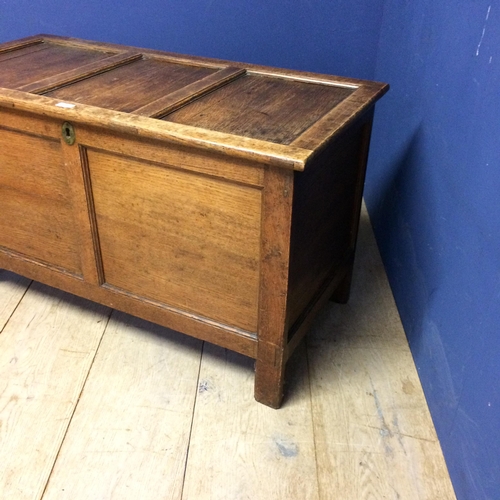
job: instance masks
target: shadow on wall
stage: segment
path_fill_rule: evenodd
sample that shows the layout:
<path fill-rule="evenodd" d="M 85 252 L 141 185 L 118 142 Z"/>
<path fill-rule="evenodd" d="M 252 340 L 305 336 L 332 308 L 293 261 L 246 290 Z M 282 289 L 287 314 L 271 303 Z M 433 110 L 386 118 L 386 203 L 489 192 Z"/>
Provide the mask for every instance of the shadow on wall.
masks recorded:
<path fill-rule="evenodd" d="M 498 395 L 499 351 L 498 334 L 498 292 L 499 274 L 492 271 L 491 262 L 496 262 L 490 255 L 498 249 L 485 236 L 483 227 L 490 227 L 470 207 L 480 210 L 497 178 L 492 171 L 490 182 L 481 192 L 475 189 L 482 172 L 473 155 L 465 160 L 461 171 L 457 163 L 461 161 L 459 152 L 452 157 L 441 155 L 441 161 L 448 158 L 449 165 L 442 165 L 436 153 L 446 138 L 436 127 L 432 129 L 420 124 L 397 151 L 375 169 L 378 181 L 385 173 L 384 183 L 378 182 L 367 195 L 371 218 L 404 327 L 443 449 L 455 488 L 463 493 L 463 498 L 479 499 L 494 498 L 489 492 L 498 492 L 498 473 L 500 464 L 498 452 L 498 416 L 493 414 Z M 387 135 L 376 147 L 380 158 L 384 148 L 396 150 Z M 466 170 L 468 178 L 460 183 L 460 192 L 453 191 L 453 185 Z M 461 142 L 454 139 L 452 143 L 458 151 Z M 490 218 L 496 211 L 490 206 Z"/>
<path fill-rule="evenodd" d="M 444 272 L 441 257 L 443 244 L 436 229 L 439 225 L 437 204 L 436 179 L 437 174 L 427 160 L 425 133 L 424 127 L 420 124 L 409 137 L 406 143 L 395 157 L 387 170 L 390 174 L 371 206 L 370 214 L 379 245 L 395 296 L 399 297 L 398 304 L 406 333 L 415 358 L 418 358 L 422 347 L 420 342 L 434 294 L 438 289 Z M 413 283 L 411 287 L 407 286 L 409 282 Z"/>
<path fill-rule="evenodd" d="M 460 389 L 453 377 L 447 348 L 443 343 L 448 337 L 437 309 L 443 305 L 443 300 L 449 300 L 449 285 L 446 281 L 446 266 L 445 237 L 441 229 L 447 224 L 441 213 L 438 187 L 440 182 L 436 164 L 431 161 L 431 138 L 427 137 L 425 128 L 421 123 L 414 130 L 405 144 L 393 158 L 389 170 L 390 174 L 383 188 L 371 202 L 371 218 L 394 296 L 398 298 L 397 304 L 406 335 L 418 370 L 424 370 L 427 375 L 424 384 L 427 397 L 434 396 L 438 402 L 434 407 L 434 416 L 439 415 L 436 425 L 438 429 L 451 428 L 458 407 Z"/>

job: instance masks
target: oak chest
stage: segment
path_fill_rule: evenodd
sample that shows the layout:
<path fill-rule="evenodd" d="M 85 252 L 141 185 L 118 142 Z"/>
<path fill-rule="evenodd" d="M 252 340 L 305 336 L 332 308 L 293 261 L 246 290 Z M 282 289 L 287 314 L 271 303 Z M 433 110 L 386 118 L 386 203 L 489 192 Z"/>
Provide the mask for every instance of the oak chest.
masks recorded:
<path fill-rule="evenodd" d="M 255 398 L 272 408 L 281 405 L 285 362 L 306 331 L 314 315 L 329 298 L 345 302 L 348 297 L 374 104 L 388 90 L 385 84 L 269 68 L 43 35 L 0 45 L 0 267 L 233 350 L 256 359 Z"/>

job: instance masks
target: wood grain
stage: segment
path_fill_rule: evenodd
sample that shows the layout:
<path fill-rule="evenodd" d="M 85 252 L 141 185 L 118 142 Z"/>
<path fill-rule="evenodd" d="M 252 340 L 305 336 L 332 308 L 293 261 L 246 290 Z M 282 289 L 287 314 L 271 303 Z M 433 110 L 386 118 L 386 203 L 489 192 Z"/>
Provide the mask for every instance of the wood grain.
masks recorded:
<path fill-rule="evenodd" d="M 349 498 L 362 499 L 390 497 L 412 499 L 454 498 L 446 472 L 438 440 L 432 427 L 429 414 L 421 410 L 425 405 L 423 395 L 418 389 L 418 380 L 415 371 L 411 369 L 412 361 L 410 352 L 379 348 L 362 348 L 360 353 L 354 348 L 330 348 L 323 342 L 320 348 L 311 347 L 309 360 L 312 368 L 313 404 L 316 445 L 318 460 L 322 465 L 318 471 L 322 497 L 326 499 Z"/>
<path fill-rule="evenodd" d="M 184 332 L 196 338 L 212 342 L 255 359 L 257 350 L 257 342 L 255 334 L 190 313 L 108 286 L 97 287 L 59 269 L 50 267 L 18 255 L 0 252 L 0 267 L 25 275 L 30 278 L 50 285 L 81 297 L 85 297 L 118 310 L 124 311 L 144 319 L 180 332 Z"/>
<path fill-rule="evenodd" d="M 0 50 L 0 54 L 12 52 L 16 52 L 22 49 L 33 46 L 38 46 L 43 45 L 43 36 L 37 35 L 39 36 L 30 36 L 16 40 L 5 42 L 1 44 Z"/>
<path fill-rule="evenodd" d="M 211 67 L 217 69 L 226 66 L 232 62 L 226 60 L 174 53 L 146 48 L 139 48 L 116 44 L 48 34 L 39 34 L 17 41 L 23 43 L 36 43 L 41 40 L 59 44 L 65 44 L 72 47 L 104 51 L 139 50 L 147 56 L 158 57 L 168 61 L 197 66 Z M 384 84 L 342 76 L 327 74 L 321 74 L 298 70 L 265 66 L 243 62 L 234 62 L 234 66 L 249 68 L 253 73 L 266 76 L 301 80 L 306 82 L 321 83 L 341 87 L 353 89 L 360 87 L 368 87 L 373 84 L 379 87 L 384 86 Z M 7 42 L 7 45 L 18 42 Z"/>
<path fill-rule="evenodd" d="M 260 216 L 261 194 L 258 190 L 201 176 L 196 176 L 146 163 L 89 150 L 88 157 L 106 283 L 123 290 L 251 332 L 257 332 L 259 272 Z"/>
<path fill-rule="evenodd" d="M 185 86 L 177 91 L 168 94 L 142 107 L 135 110 L 134 113 L 144 116 L 159 117 L 170 113 L 210 92 L 227 84 L 244 75 L 246 70 L 238 68 L 227 67 L 202 79 Z"/>
<path fill-rule="evenodd" d="M 22 298 L 31 282 L 30 280 L 4 270 L 0 269 L 0 334 L 12 314 Z"/>
<path fill-rule="evenodd" d="M 38 51 L 25 51 L 22 56 L 2 61 L 2 70 L 0 73 L 0 87 L 18 89 L 30 84 L 59 74 L 78 67 L 107 57 L 112 54 L 106 52 L 80 48 L 70 47 L 62 45 L 45 42 L 43 43 L 48 45 L 46 50 Z"/>
<path fill-rule="evenodd" d="M 60 100 L 65 100 L 126 112 L 131 112 L 215 72 L 212 68 L 200 68 L 182 65 L 155 59 L 141 59 L 130 64 L 124 65 L 112 70 L 45 94 Z"/>
<path fill-rule="evenodd" d="M 126 134 L 131 138 L 143 138 L 147 140 L 162 140 L 167 146 L 188 147 L 196 153 L 206 152 L 230 156 L 238 161 L 242 159 L 263 165 L 270 165 L 292 170 L 303 170 L 313 151 L 291 146 L 286 146 L 265 141 L 223 133 L 175 123 L 84 105 L 77 104 L 73 107 L 64 109 L 57 106 L 60 101 L 43 96 L 24 93 L 16 90 L 2 89 L 0 93 L 0 108 L 15 108 L 19 111 L 42 115 L 50 119 L 57 119 L 98 127 L 107 133 Z"/>
<path fill-rule="evenodd" d="M 249 74 L 166 116 L 165 120 L 222 132 L 283 144 L 289 144 L 328 110 L 334 107 L 345 98 L 352 93 L 352 89 L 299 82 L 291 80 L 258 76 Z"/>
<path fill-rule="evenodd" d="M 96 285 L 102 285 L 104 281 L 102 266 L 102 258 L 98 238 L 93 201 L 85 149 L 75 144 L 69 145 L 61 140 L 61 152 L 69 190 L 71 194 L 73 216 L 76 223 L 75 238 L 79 246 L 80 263 L 84 280 L 89 283 Z"/>
<path fill-rule="evenodd" d="M 274 168 L 266 169 L 262 205 L 262 221 L 260 281 L 259 306 L 258 342 L 254 393 L 256 400 L 274 408 L 279 408 L 282 400 L 286 356 L 287 334 L 288 326 L 286 320 L 286 315 L 289 269 L 290 231 L 292 215 L 293 186 L 293 172 Z"/>
<path fill-rule="evenodd" d="M 41 80 L 20 87 L 18 89 L 26 92 L 43 93 L 54 88 L 69 84 L 118 67 L 142 58 L 142 54 L 138 53 L 126 53 L 117 54 L 95 61 L 89 63 Z"/>
<path fill-rule="evenodd" d="M 114 314 L 102 339 L 100 348 L 63 445 L 43 499 L 48 500 L 116 499 L 133 498 L 144 500 L 166 498 L 179 499 L 181 493 L 201 356 L 201 342 L 123 314 Z"/>
<path fill-rule="evenodd" d="M 318 491 L 307 369 L 304 351 L 294 358 L 291 365 L 290 396 L 281 410 L 277 412 L 262 405 L 256 405 L 250 396 L 253 382 L 251 361 L 217 347 L 205 344 L 188 458 L 183 498 L 202 500 L 265 499 L 314 500 L 319 498 Z"/>
<path fill-rule="evenodd" d="M 18 57 L 22 57 L 27 54 L 31 54 L 43 50 L 47 50 L 48 46 L 49 45 L 45 44 L 40 41 L 34 43 L 18 44 L 14 43 L 13 45 L 2 46 L 0 49 L 0 61 L 4 61 Z"/>
<path fill-rule="evenodd" d="M 331 109 L 300 135 L 293 140 L 291 144 L 298 147 L 319 151 L 323 149 L 333 137 L 341 133 L 354 123 L 363 117 L 364 114 L 371 109 L 375 102 L 383 96 L 389 89 L 389 85 L 373 82 L 365 82 L 343 101 L 335 107 Z"/>
<path fill-rule="evenodd" d="M 15 132 L 25 133 L 31 135 L 42 138 L 50 138 L 59 143 L 61 139 L 61 130 L 62 120 L 55 119 L 51 119 L 45 116 L 30 112 L 21 111 L 12 106 L 12 109 L 0 107 L 0 130 L 5 129 Z"/>
<path fill-rule="evenodd" d="M 352 170 L 356 172 L 354 183 L 353 195 L 347 204 L 348 208 L 350 203 L 350 213 L 345 218 L 349 226 L 349 235 L 346 242 L 351 253 L 347 271 L 332 295 L 330 299 L 345 305 L 349 300 L 352 281 L 354 258 L 359 230 L 359 225 L 366 172 L 373 120 L 373 109 L 368 115 L 367 119 L 360 124 L 357 160 L 357 166 Z"/>
<path fill-rule="evenodd" d="M 0 214 L 0 247 L 5 251 L 11 250 L 64 269 L 75 274 L 81 274 L 80 254 L 78 242 L 74 232 L 75 222 L 69 188 L 63 164 L 60 144 L 54 140 L 6 130 L 0 130 Z"/>
<path fill-rule="evenodd" d="M 208 151 L 197 151 L 190 148 L 188 144 L 182 145 L 169 144 L 166 148 L 164 141 L 136 137 L 132 138 L 127 134 L 118 134 L 100 128 L 81 126 L 78 130 L 78 139 L 81 144 L 90 146 L 96 149 L 114 153 L 118 155 L 160 164 L 166 167 L 188 172 L 193 172 L 238 183 L 255 187 L 262 187 L 264 180 L 263 167 L 251 161 L 240 159 L 221 153 L 215 153 Z"/>
<path fill-rule="evenodd" d="M 34 283 L 0 335 L 0 455 L 0 495 L 1 499 L 37 500 L 41 497 L 92 362 L 106 324 L 107 309 Z"/>
<path fill-rule="evenodd" d="M 319 288 L 326 286 L 326 281 L 335 279 L 335 273 L 344 271 L 342 264 L 353 255 L 354 248 L 351 243 L 352 214 L 355 210 L 358 215 L 362 196 L 356 189 L 361 167 L 363 173 L 366 163 L 360 165 L 359 156 L 361 148 L 361 128 L 355 127 L 339 141 L 333 143 L 323 152 L 316 157 L 316 168 L 296 173 L 294 177 L 294 201 L 291 234 L 291 246 L 287 320 L 291 327 L 314 298 Z M 361 187 L 365 177 L 361 176 Z"/>

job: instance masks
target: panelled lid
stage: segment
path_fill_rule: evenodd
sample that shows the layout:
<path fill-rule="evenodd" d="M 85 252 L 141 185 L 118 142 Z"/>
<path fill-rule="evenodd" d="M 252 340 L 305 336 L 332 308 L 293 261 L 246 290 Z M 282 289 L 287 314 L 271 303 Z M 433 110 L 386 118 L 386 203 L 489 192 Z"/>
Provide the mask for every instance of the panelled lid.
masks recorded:
<path fill-rule="evenodd" d="M 329 111 L 353 93 L 355 89 L 351 87 L 342 87 L 267 76 L 258 74 L 245 74 L 244 76 L 164 117 L 164 120 L 191 125 L 217 131 L 288 145 Z"/>
<path fill-rule="evenodd" d="M 56 98 L 124 112 L 132 112 L 151 102 L 180 89 L 215 72 L 215 69 L 202 67 L 190 67 L 185 65 L 152 59 L 141 58 L 94 76 L 45 93 L 44 95 Z"/>
<path fill-rule="evenodd" d="M 32 84 L 77 68 L 84 67 L 92 62 L 101 61 L 112 55 L 112 52 L 76 47 L 70 47 L 60 44 L 41 41 L 37 43 L 29 44 L 0 53 L 0 87 L 22 90 L 26 89 Z"/>
<path fill-rule="evenodd" d="M 389 87 L 385 84 L 248 65 L 72 39 L 43 35 L 0 45 L 0 105 L 13 105 L 28 110 L 42 110 L 61 117 L 61 108 L 54 109 L 62 101 L 70 104 L 65 111 L 68 118 L 125 130 L 130 127 L 146 136 L 150 134 L 175 142 L 191 140 L 193 145 L 201 148 L 229 151 L 237 156 L 275 163 L 302 170 L 311 155 L 321 148 L 349 123 L 372 106 Z"/>

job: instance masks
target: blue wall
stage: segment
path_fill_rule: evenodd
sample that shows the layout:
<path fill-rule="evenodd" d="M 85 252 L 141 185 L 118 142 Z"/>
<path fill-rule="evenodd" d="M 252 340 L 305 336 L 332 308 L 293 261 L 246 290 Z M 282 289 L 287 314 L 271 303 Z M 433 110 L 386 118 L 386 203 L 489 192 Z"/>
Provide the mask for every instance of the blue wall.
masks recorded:
<path fill-rule="evenodd" d="M 500 499 L 500 4 L 487 1 L 456 0 L 452 1 L 418 0 L 408 1 L 386 0 L 384 9 L 375 78 L 391 82 L 391 90 L 378 107 L 367 188 L 365 195 L 389 277 L 458 497 L 464 500 Z"/>
<path fill-rule="evenodd" d="M 100 0 L 77 1 L 61 0 L 0 0 L 0 42 L 40 33 L 47 33 L 106 41 L 199 55 L 365 78 L 373 77 L 382 7 L 381 1 L 345 0 L 327 1 L 315 0 L 125 0 L 112 2 Z"/>
<path fill-rule="evenodd" d="M 500 361 L 500 5 L 480 0 L 371 0 L 265 0 L 138 0 L 70 2 L 66 0 L 0 0 L 0 42 L 43 32 L 300 69 L 388 81 L 393 88 L 378 105 L 366 191 L 366 197 L 388 273 L 459 500 L 500 499 Z"/>

